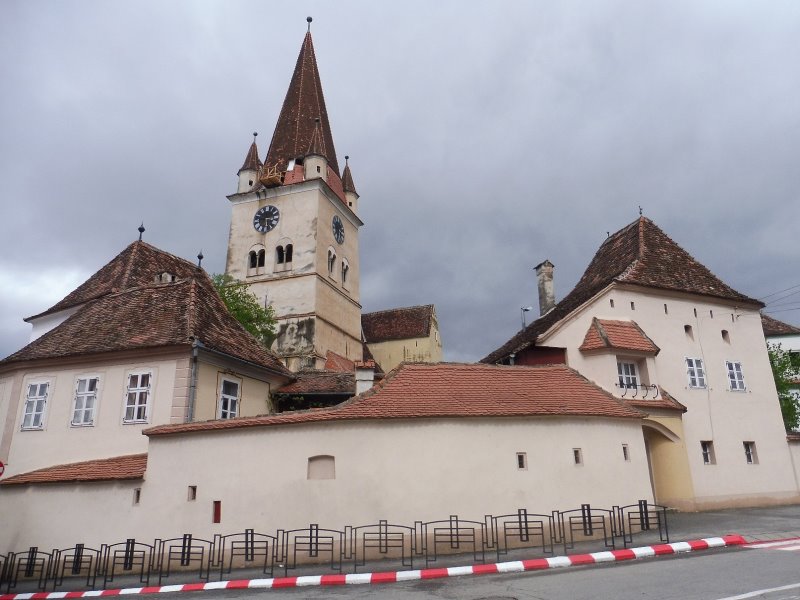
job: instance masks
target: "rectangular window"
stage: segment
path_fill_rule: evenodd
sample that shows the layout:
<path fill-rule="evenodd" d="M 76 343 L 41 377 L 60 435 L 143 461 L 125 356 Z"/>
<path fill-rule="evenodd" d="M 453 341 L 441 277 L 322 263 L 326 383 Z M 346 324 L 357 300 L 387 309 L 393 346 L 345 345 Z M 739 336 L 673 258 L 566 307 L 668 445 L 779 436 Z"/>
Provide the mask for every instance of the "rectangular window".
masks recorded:
<path fill-rule="evenodd" d="M 22 429 L 42 429 L 43 425 L 49 387 L 49 383 L 33 383 L 28 385 L 24 410 Z"/>
<path fill-rule="evenodd" d="M 573 448 L 573 455 L 574 463 L 575 465 L 579 465 L 583 464 L 582 455 L 582 450 L 579 448 Z"/>
<path fill-rule="evenodd" d="M 622 444 L 623 457 L 625 461 L 630 461 L 629 448 L 627 444 Z"/>
<path fill-rule="evenodd" d="M 745 386 L 741 364 L 740 362 L 725 361 L 729 380 L 729 389 L 733 391 L 745 391 Z"/>
<path fill-rule="evenodd" d="M 638 380 L 636 368 L 636 364 L 628 362 L 617 362 L 618 370 L 618 375 L 619 387 L 624 388 L 636 388 L 638 385 Z"/>
<path fill-rule="evenodd" d="M 221 501 L 217 500 L 213 500 L 213 504 L 212 523 L 221 523 Z"/>
<path fill-rule="evenodd" d="M 71 424 L 74 426 L 89 426 L 94 424 L 96 402 L 97 400 L 97 391 L 99 379 L 96 377 L 79 378 L 76 383 L 75 395 L 73 405 L 73 414 Z"/>
<path fill-rule="evenodd" d="M 238 417 L 239 397 L 240 386 L 238 382 L 227 379 L 223 379 L 220 388 L 219 406 L 218 415 L 218 419 L 226 419 Z"/>
<path fill-rule="evenodd" d="M 704 464 L 711 465 L 715 464 L 715 457 L 713 443 L 712 441 L 701 441 L 701 448 L 703 459 Z"/>
<path fill-rule="evenodd" d="M 141 488 L 135 488 L 133 491 L 133 505 L 137 505 L 140 504 L 141 496 Z"/>
<path fill-rule="evenodd" d="M 706 386 L 705 374 L 702 359 L 698 358 L 686 358 L 687 372 L 689 383 L 689 387 L 694 388 L 705 388 Z"/>
<path fill-rule="evenodd" d="M 187 501 L 192 501 L 196 500 L 197 494 L 197 486 L 195 485 L 192 485 L 188 487 Z"/>
<path fill-rule="evenodd" d="M 755 442 L 751 441 L 744 441 L 743 445 L 747 464 L 758 464 L 758 460 Z"/>
<path fill-rule="evenodd" d="M 516 453 L 517 461 L 517 466 L 518 470 L 527 470 L 527 458 L 526 453 Z"/>
<path fill-rule="evenodd" d="M 128 381 L 126 401 L 124 422 L 129 423 L 140 423 L 147 422 L 151 380 L 151 373 L 137 373 L 129 375 Z"/>

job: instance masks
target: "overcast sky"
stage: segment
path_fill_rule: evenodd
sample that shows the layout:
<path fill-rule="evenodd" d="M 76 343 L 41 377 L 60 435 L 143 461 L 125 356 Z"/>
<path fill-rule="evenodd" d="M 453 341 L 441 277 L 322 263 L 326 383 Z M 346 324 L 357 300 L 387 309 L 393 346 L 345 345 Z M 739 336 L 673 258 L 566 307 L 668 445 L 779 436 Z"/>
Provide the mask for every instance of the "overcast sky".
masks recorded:
<path fill-rule="evenodd" d="M 554 262 L 557 299 L 571 290 L 605 236 L 638 218 L 638 207 L 696 258 L 738 291 L 760 299 L 791 286 L 794 297 L 768 296 L 774 317 L 800 325 L 800 1 L 664 1 L 387 2 L 153 1 L 0 1 L 0 357 L 25 345 L 31 327 L 21 319 L 50 307 L 135 239 L 143 220 L 146 242 L 193 261 L 201 248 L 209 272 L 224 271 L 231 193 L 254 130 L 264 157 L 311 14 L 313 39 L 339 162 L 348 154 L 360 199 L 361 301 L 365 311 L 417 304 L 436 304 L 447 360 L 478 360 L 519 330 L 521 306 L 538 305 L 533 267 L 546 258 Z"/>

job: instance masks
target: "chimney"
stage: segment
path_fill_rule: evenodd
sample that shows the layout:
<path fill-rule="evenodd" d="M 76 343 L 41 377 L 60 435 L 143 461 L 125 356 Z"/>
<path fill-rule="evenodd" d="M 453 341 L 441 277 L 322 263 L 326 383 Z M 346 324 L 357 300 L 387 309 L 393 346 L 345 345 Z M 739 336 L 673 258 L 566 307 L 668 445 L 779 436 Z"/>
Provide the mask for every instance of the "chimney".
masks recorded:
<path fill-rule="evenodd" d="M 555 305 L 555 301 L 553 279 L 553 275 L 554 265 L 548 260 L 546 260 L 535 267 L 538 283 L 538 288 L 540 312 L 540 316 L 544 315 L 552 309 Z"/>
<path fill-rule="evenodd" d="M 374 384 L 375 368 L 375 363 L 372 359 L 365 361 L 355 361 L 355 378 L 356 388 L 355 393 L 358 395 L 372 388 Z"/>

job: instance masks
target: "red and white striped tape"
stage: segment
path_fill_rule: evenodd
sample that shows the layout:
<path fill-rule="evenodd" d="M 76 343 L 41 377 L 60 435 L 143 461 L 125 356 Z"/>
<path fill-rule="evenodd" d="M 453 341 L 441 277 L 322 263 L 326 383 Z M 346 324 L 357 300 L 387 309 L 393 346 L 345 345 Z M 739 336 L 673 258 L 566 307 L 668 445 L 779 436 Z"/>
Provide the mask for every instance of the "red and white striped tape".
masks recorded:
<path fill-rule="evenodd" d="M 638 559 L 729 546 L 746 544 L 745 539 L 737 534 L 690 541 L 656 545 L 629 549 L 488 564 L 389 572 L 287 577 L 212 582 L 90 591 L 23 593 L 0 595 L 0 600 L 44 600 L 68 598 L 87 598 L 91 597 L 230 589 L 277 589 L 298 587 L 388 583 L 442 578 L 459 576 L 523 572 Z"/>

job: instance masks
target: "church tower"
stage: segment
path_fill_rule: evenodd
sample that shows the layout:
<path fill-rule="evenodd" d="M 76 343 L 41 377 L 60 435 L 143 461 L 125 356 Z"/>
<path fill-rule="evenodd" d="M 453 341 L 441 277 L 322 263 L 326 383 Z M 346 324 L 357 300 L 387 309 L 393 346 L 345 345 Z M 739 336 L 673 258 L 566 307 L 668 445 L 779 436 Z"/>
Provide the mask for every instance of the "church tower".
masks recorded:
<path fill-rule="evenodd" d="M 361 323 L 361 306 L 359 302 L 359 229 L 363 224 L 356 213 L 358 199 L 349 165 L 340 173 L 313 47 L 309 24 L 266 156 L 262 164 L 254 138 L 240 171 L 237 192 L 228 196 L 232 209 L 226 267 L 226 273 L 248 284 L 260 301 L 273 307 L 277 318 L 278 334 L 272 348 L 292 371 L 310 367 L 322 368 L 329 350 L 353 360 L 362 360 Z"/>

